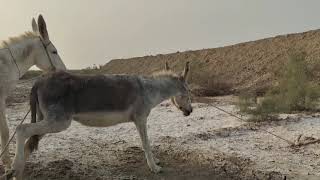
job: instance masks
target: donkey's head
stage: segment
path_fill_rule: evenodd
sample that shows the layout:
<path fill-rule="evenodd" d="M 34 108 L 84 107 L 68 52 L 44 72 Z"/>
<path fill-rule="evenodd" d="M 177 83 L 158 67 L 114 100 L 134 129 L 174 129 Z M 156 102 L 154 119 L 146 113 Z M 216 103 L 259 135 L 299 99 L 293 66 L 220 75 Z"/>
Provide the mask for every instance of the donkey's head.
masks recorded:
<path fill-rule="evenodd" d="M 38 20 L 38 24 L 33 17 L 32 24 L 32 28 L 35 33 L 39 34 L 39 41 L 36 49 L 37 49 L 35 53 L 34 52 L 35 65 L 42 70 L 46 71 L 59 70 L 66 70 L 66 67 L 59 55 L 57 50 L 51 41 L 50 41 L 46 25 L 46 23 L 42 15 L 39 15 Z"/>
<path fill-rule="evenodd" d="M 191 96 L 190 91 L 188 87 L 187 81 L 187 77 L 189 70 L 189 62 L 186 62 L 184 70 L 181 75 L 179 75 L 178 79 L 181 84 L 181 86 L 179 86 L 179 94 L 171 98 L 172 103 L 180 110 L 182 111 L 185 116 L 189 116 L 192 113 L 193 109 L 191 105 Z M 170 69 L 167 62 L 165 64 L 165 70 L 167 71 Z"/>

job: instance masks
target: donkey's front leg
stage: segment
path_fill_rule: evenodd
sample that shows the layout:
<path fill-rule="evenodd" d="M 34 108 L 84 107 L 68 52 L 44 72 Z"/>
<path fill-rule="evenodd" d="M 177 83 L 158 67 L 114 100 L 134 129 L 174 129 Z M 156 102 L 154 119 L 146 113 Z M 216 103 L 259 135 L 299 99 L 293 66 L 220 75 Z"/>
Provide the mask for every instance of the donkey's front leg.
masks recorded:
<path fill-rule="evenodd" d="M 160 160 L 153 155 L 152 151 L 149 152 L 151 153 L 155 163 L 158 165 L 160 164 Z M 144 147 L 142 147 L 142 148 L 145 153 Z"/>
<path fill-rule="evenodd" d="M 8 143 L 9 137 L 9 130 L 6 119 L 5 112 L 6 107 L 5 106 L 5 97 L 1 95 L 0 96 L 0 127 L 1 145 L 1 151 L 4 151 L 4 148 L 7 143 Z M 2 157 L 1 156 L 2 161 L 5 166 L 6 171 L 7 170 L 11 168 L 11 159 L 9 153 L 9 149 L 8 146 L 4 153 Z"/>
<path fill-rule="evenodd" d="M 9 176 L 13 176 L 16 177 L 16 180 L 22 180 L 23 178 L 23 172 L 25 164 L 24 149 L 24 145 L 27 138 L 21 133 L 22 127 L 23 125 L 18 125 L 17 129 L 16 144 L 16 152 L 13 164 L 12 163 L 13 170 L 9 171 Z"/>
<path fill-rule="evenodd" d="M 153 154 L 151 151 L 150 145 L 147 134 L 147 123 L 146 125 L 147 118 L 143 118 L 135 121 L 135 124 L 139 133 L 142 143 L 142 144 L 145 154 L 149 168 L 155 173 L 159 173 L 161 171 L 161 167 L 157 165 L 156 165 L 154 157 L 153 159 Z"/>

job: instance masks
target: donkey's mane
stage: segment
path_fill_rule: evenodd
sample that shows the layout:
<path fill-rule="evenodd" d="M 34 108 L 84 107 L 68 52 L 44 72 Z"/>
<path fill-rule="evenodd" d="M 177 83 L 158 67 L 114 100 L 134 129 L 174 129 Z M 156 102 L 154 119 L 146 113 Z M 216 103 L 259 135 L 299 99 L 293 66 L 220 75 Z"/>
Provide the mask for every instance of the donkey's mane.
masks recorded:
<path fill-rule="evenodd" d="M 37 33 L 29 31 L 26 32 L 18 36 L 12 37 L 11 37 L 7 40 L 1 42 L 0 47 L 0 48 L 4 48 L 17 43 L 22 41 L 26 39 L 30 39 L 32 38 L 39 37 L 39 35 Z"/>
<path fill-rule="evenodd" d="M 174 72 L 170 70 L 164 70 L 162 71 L 156 72 L 152 74 L 152 77 L 157 78 L 177 78 L 180 76 Z"/>

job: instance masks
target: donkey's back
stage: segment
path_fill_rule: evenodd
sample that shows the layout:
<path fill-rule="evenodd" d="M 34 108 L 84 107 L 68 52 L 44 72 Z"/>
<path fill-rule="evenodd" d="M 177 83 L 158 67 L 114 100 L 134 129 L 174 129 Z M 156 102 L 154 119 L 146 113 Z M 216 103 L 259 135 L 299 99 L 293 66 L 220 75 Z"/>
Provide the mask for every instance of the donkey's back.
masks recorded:
<path fill-rule="evenodd" d="M 40 110 L 43 111 L 57 113 L 56 111 L 64 111 L 60 114 L 70 115 L 71 116 L 75 115 L 75 120 L 77 120 L 77 114 L 87 115 L 97 113 L 94 115 L 106 113 L 123 113 L 134 109 L 143 103 L 143 95 L 141 82 L 138 76 L 116 75 L 97 75 L 93 76 L 83 75 L 75 75 L 62 71 L 51 74 L 40 80 L 34 85 L 40 104 Z"/>

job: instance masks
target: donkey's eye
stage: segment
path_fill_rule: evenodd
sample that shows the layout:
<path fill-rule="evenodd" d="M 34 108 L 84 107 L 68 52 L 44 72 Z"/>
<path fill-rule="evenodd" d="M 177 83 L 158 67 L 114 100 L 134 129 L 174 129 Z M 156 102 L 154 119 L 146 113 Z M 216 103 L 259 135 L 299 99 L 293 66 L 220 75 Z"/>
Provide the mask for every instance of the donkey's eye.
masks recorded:
<path fill-rule="evenodd" d="M 51 52 L 54 54 L 55 54 L 59 53 L 56 51 Z"/>

